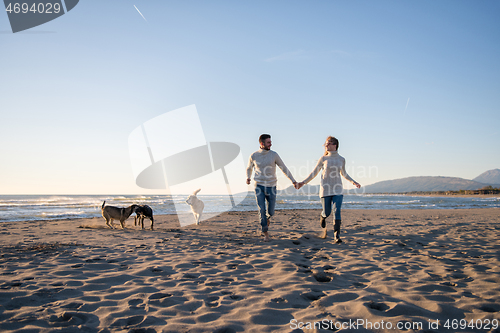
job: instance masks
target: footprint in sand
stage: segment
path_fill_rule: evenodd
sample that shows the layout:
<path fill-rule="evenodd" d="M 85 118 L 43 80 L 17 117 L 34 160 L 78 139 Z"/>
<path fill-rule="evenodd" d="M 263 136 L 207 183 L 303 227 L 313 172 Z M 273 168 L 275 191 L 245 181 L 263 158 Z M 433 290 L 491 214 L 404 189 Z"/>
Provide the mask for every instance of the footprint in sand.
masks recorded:
<path fill-rule="evenodd" d="M 204 285 L 210 287 L 216 287 L 221 285 L 222 283 L 223 282 L 215 281 L 211 281 L 209 282 L 205 282 Z"/>
<path fill-rule="evenodd" d="M 229 295 L 229 298 L 233 300 L 240 300 L 244 299 L 244 297 L 239 295 L 234 294 L 230 294 L 232 295 Z"/>
<path fill-rule="evenodd" d="M 217 296 L 209 296 L 211 297 L 207 297 L 204 302 L 207 307 L 215 307 L 219 306 L 219 297 Z"/>
<path fill-rule="evenodd" d="M 154 273 L 162 273 L 163 271 L 163 269 L 157 266 L 153 266 L 155 267 L 149 267 L 149 270 Z"/>
<path fill-rule="evenodd" d="M 150 295 L 148 299 L 148 303 L 155 306 L 164 307 L 168 307 L 175 306 L 180 304 L 184 304 L 189 301 L 188 300 L 187 298 L 180 296 L 173 296 L 172 294 L 164 293 L 157 293 Z"/>
<path fill-rule="evenodd" d="M 331 275 L 322 271 L 313 270 L 313 276 L 316 280 L 316 281 L 324 283 L 325 282 L 330 282 L 332 279 Z"/>
<path fill-rule="evenodd" d="M 301 297 L 306 298 L 304 299 L 311 301 L 315 301 L 327 295 L 324 292 L 320 291 L 314 292 L 316 291 L 312 291 L 310 292 L 309 292 L 301 294 Z"/>
<path fill-rule="evenodd" d="M 89 321 L 98 321 L 98 317 L 92 314 L 77 312 L 64 312 L 59 315 L 54 315 L 50 316 L 49 321 L 51 325 L 56 327 L 77 326 L 82 325 Z"/>
<path fill-rule="evenodd" d="M 23 283 L 19 281 L 13 281 L 11 282 L 7 282 L 1 285 L 0 284 L 0 289 L 10 289 L 14 287 L 19 287 L 23 285 Z"/>
<path fill-rule="evenodd" d="M 161 300 L 161 299 L 173 296 L 172 294 L 166 293 L 156 293 L 151 295 L 150 295 L 148 299 L 149 299 L 150 303 L 152 301 Z M 129 301 L 129 305 L 132 301 L 138 300 L 142 302 L 143 301 L 139 299 L 136 299 Z"/>
<path fill-rule="evenodd" d="M 475 279 L 465 274 L 461 273 L 455 273 L 451 275 L 451 278 L 459 280 L 462 282 L 471 282 Z"/>
<path fill-rule="evenodd" d="M 390 307 L 386 304 L 382 302 L 377 302 L 371 301 L 369 302 L 363 304 L 363 305 L 368 308 L 383 312 L 384 312 L 390 309 Z"/>
<path fill-rule="evenodd" d="M 297 263 L 295 264 L 299 267 L 298 272 L 305 273 L 311 273 L 311 270 L 309 266 L 305 264 Z"/>
<path fill-rule="evenodd" d="M 128 301 L 128 303 L 131 309 L 143 308 L 145 306 L 142 299 L 135 298 Z"/>
<path fill-rule="evenodd" d="M 478 309 L 484 312 L 492 313 L 499 312 L 500 312 L 500 304 L 492 303 L 486 303 L 479 306 Z"/>
<path fill-rule="evenodd" d="M 270 300 L 273 303 L 287 303 L 287 300 L 283 298 L 279 297 L 280 298 L 274 298 Z"/>
<path fill-rule="evenodd" d="M 132 317 L 116 319 L 110 326 L 111 327 L 123 327 L 136 326 L 140 324 L 144 321 L 145 317 L 143 316 L 140 315 L 136 316 L 132 316 Z"/>

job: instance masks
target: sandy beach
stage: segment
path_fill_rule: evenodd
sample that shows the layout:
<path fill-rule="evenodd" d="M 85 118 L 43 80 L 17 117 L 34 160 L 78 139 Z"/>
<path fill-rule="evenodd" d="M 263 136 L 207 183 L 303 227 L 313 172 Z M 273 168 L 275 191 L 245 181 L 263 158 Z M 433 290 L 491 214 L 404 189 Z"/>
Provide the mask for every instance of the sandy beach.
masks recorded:
<path fill-rule="evenodd" d="M 33 222 L 8 222 L 0 224 L 0 332 L 7 332 L 379 332 L 500 332 L 500 208 L 457 210 L 343 210 L 343 244 L 333 243 L 332 216 L 328 219 L 329 239 L 320 239 L 319 210 L 278 210 L 270 228 L 271 242 L 263 243 L 255 212 L 228 212 L 206 221 L 202 225 L 180 228 L 175 215 L 156 216 L 156 231 L 140 230 L 129 218 L 126 230 L 106 228 L 104 218 Z"/>

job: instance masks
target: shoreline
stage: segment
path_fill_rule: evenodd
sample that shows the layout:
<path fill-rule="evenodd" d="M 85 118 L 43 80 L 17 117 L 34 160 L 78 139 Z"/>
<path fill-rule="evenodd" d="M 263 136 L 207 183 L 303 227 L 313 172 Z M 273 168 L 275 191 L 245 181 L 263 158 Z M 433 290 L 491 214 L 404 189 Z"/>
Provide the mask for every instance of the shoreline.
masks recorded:
<path fill-rule="evenodd" d="M 398 206 L 385 208 L 358 208 L 360 207 L 350 208 L 352 207 L 350 202 L 345 202 L 342 208 L 344 212 L 353 210 L 357 211 L 386 210 L 392 210 L 396 211 L 405 210 L 443 210 L 466 209 L 479 209 L 500 208 L 493 205 L 487 206 L 482 206 L 476 205 L 472 207 L 462 208 L 464 205 L 455 207 L 445 208 L 448 205 L 441 203 L 439 207 L 431 206 L 416 206 L 412 208 L 408 208 L 402 205 Z M 0 219 L 0 224 L 12 222 L 22 222 L 61 221 L 65 221 L 79 219 L 83 219 L 102 218 L 100 212 L 95 212 L 90 216 L 82 217 L 72 216 L 50 217 L 37 217 L 37 219 L 29 220 L 21 218 L 16 218 L 16 220 Z M 382 195 L 393 196 L 420 197 L 424 198 L 429 197 L 437 197 L 448 198 L 452 197 L 459 198 L 475 198 L 484 199 L 489 198 L 500 199 L 500 196 L 494 195 L 460 195 L 446 196 L 438 195 L 390 194 L 384 194 Z M 316 203 L 316 208 L 297 208 L 292 206 L 288 207 L 277 207 L 275 211 L 284 210 L 288 211 L 293 210 L 301 210 L 320 209 L 320 203 L 319 199 Z M 256 212 L 258 208 L 253 206 L 246 210 L 235 210 L 229 212 Z M 286 196 L 283 196 L 277 200 L 277 203 L 281 204 L 285 203 Z M 170 216 L 175 216 L 180 213 L 168 213 L 162 212 L 161 215 Z M 183 214 L 190 212 L 181 212 Z M 215 214 L 215 212 L 211 212 L 210 214 Z M 64 211 L 60 213 L 64 215 Z M 227 212 L 226 211 L 218 214 L 220 214 Z M 351 195 L 352 197 L 356 195 Z M 87 213 L 86 215 L 91 215 Z"/>
<path fill-rule="evenodd" d="M 156 231 L 137 229 L 129 217 L 126 230 L 106 228 L 104 218 L 61 220 L 38 222 L 7 222 L 0 225 L 0 331 L 5 332 L 31 331 L 43 333 L 61 330 L 91 332 L 290 332 L 301 322 L 303 332 L 316 332 L 305 324 L 328 320 L 338 323 L 359 319 L 374 323 L 390 322 L 394 325 L 400 322 L 423 323 L 439 320 L 439 331 L 443 331 L 446 320 L 500 320 L 500 220 L 498 207 L 473 209 L 381 210 L 342 210 L 342 244 L 333 243 L 333 216 L 327 219 L 329 234 L 326 240 L 320 239 L 319 210 L 277 210 L 270 226 L 271 242 L 263 242 L 256 211 L 242 212 L 227 212 L 196 225 L 180 228 L 174 215 L 157 215 L 155 221 Z M 368 332 L 398 332 L 393 329 L 367 329 Z M 479 332 L 467 327 L 463 332 Z"/>
<path fill-rule="evenodd" d="M 168 214 L 172 215 L 185 213 L 189 213 L 189 207 L 186 203 L 182 208 L 176 204 L 166 196 L 160 197 L 126 197 L 98 198 L 89 196 L 56 198 L 50 197 L 38 197 L 20 199 L 12 198 L 5 198 L 0 203 L 1 208 L 0 215 L 0 223 L 11 221 L 22 221 L 27 220 L 36 221 L 57 219 L 62 220 L 77 218 L 86 218 L 99 217 L 101 214 L 100 210 L 103 199 L 113 206 L 124 207 L 134 204 L 149 204 L 154 210 L 155 214 Z M 410 193 L 412 194 L 367 194 L 353 195 L 345 194 L 343 208 L 347 210 L 354 209 L 435 209 L 471 207 L 471 208 L 500 207 L 500 196 L 492 195 L 478 195 L 474 196 L 462 195 L 444 196 L 437 194 L 427 195 Z M 288 196 L 282 195 L 277 198 L 277 209 L 318 209 L 322 207 L 317 195 L 309 196 Z M 224 210 L 230 208 L 221 204 L 222 196 L 202 197 L 205 203 L 205 211 L 214 210 Z M 240 211 L 256 211 L 255 198 L 249 195 L 233 209 Z"/>
<path fill-rule="evenodd" d="M 500 193 L 496 194 L 462 194 L 456 193 L 458 194 L 452 193 L 453 194 L 439 193 L 410 193 L 397 194 L 400 195 L 411 196 L 432 197 L 453 197 L 474 198 L 483 198 L 500 197 Z"/>
<path fill-rule="evenodd" d="M 436 192 L 405 192 L 403 193 L 374 193 L 352 194 L 346 194 L 349 195 L 368 195 L 366 196 L 375 195 L 379 195 L 384 196 L 382 195 L 393 196 L 402 196 L 425 197 L 452 197 L 475 198 L 483 198 L 500 197 L 500 193 L 494 194 L 462 194 L 458 193 Z"/>

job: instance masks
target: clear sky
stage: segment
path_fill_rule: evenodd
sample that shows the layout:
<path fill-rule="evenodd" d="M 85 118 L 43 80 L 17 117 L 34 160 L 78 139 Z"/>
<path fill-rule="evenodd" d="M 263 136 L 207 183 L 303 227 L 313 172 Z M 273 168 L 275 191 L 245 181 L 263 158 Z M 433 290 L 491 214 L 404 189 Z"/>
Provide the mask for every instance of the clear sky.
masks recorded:
<path fill-rule="evenodd" d="M 500 2 L 495 0 L 354 1 L 256 0 L 249 1 L 189 0 L 84 0 L 68 13 L 50 22 L 13 35 L 6 12 L 0 13 L 0 110 L 1 114 L 0 147 L 0 194 L 143 194 L 164 192 L 143 189 L 135 185 L 128 149 L 128 137 L 133 130 L 150 119 L 195 103 L 207 141 L 225 141 L 239 144 L 246 164 L 249 155 L 258 148 L 258 136 L 264 132 L 272 135 L 273 146 L 299 181 L 305 178 L 323 152 L 322 144 L 329 134 L 337 137 L 350 175 L 364 186 L 384 180 L 415 176 L 450 176 L 471 179 L 488 170 L 500 168 Z M 284 187 L 290 183 L 281 176 L 279 186 Z"/>

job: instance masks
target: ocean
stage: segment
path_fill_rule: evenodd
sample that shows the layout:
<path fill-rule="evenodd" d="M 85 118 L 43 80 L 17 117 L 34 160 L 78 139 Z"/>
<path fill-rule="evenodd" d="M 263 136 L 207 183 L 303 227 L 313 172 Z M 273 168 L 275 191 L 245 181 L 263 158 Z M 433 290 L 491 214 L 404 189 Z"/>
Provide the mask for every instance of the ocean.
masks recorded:
<path fill-rule="evenodd" d="M 104 200 L 110 205 L 124 207 L 134 204 L 146 204 L 152 207 L 155 215 L 176 214 L 175 206 L 181 207 L 182 212 L 189 212 L 190 208 L 185 202 L 187 196 L 154 195 L 0 195 L 0 222 L 31 221 L 77 218 L 91 218 L 101 216 L 101 206 Z M 362 195 L 344 195 L 342 209 L 453 209 L 486 208 L 500 207 L 500 197 L 434 197 L 372 194 L 364 194 Z M 321 209 L 321 204 L 317 195 L 307 196 L 278 196 L 276 209 Z M 211 195 L 199 195 L 198 197 L 205 202 L 205 212 L 218 212 L 227 211 L 230 207 L 224 206 L 227 202 L 223 196 Z M 256 205 L 253 192 L 245 196 L 242 202 L 230 210 L 237 211 L 256 211 Z"/>

